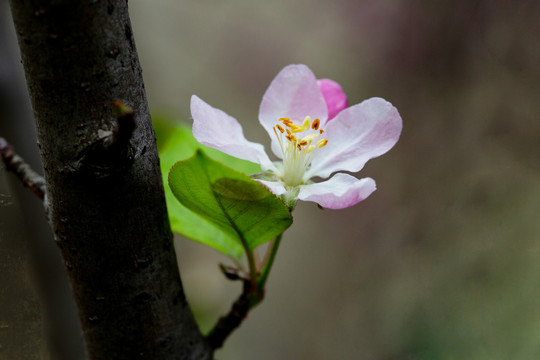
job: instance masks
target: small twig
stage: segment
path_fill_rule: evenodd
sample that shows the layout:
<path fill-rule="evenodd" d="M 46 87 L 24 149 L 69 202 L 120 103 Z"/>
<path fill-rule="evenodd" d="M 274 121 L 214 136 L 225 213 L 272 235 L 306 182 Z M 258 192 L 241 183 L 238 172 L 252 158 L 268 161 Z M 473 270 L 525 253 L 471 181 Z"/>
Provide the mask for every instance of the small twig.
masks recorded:
<path fill-rule="evenodd" d="M 5 139 L 0 137 L 0 155 L 6 167 L 6 169 L 14 173 L 23 184 L 23 185 L 27 187 L 43 201 L 45 194 L 45 182 L 44 178 L 32 169 L 29 164 L 26 163 L 23 158 L 18 155 L 13 147 Z"/>

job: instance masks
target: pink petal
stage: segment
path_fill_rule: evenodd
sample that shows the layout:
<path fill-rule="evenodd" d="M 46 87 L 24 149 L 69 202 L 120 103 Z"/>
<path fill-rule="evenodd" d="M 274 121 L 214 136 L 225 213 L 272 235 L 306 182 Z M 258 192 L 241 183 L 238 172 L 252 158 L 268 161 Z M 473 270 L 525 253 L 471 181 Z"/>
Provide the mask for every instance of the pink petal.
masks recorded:
<path fill-rule="evenodd" d="M 321 122 L 321 126 L 325 124 L 327 119 L 327 107 L 324 99 L 315 77 L 311 70 L 306 65 L 289 65 L 280 71 L 271 83 L 263 97 L 259 111 L 259 120 L 262 126 L 266 129 L 272 140 L 272 150 L 278 157 L 282 157 L 273 129 L 279 118 L 286 117 L 300 126 L 306 116 L 311 116 L 312 119 L 319 118 Z"/>
<path fill-rule="evenodd" d="M 193 136 L 202 144 L 221 151 L 235 157 L 260 164 L 263 170 L 276 169 L 266 154 L 263 145 L 249 141 L 244 137 L 242 127 L 237 120 L 218 109 L 212 107 L 196 96 L 194 94 L 191 99 L 191 112 L 193 119 Z"/>
<path fill-rule="evenodd" d="M 300 191 L 298 195 L 298 199 L 306 201 L 313 201 L 325 208 L 334 209 L 341 209 L 352 206 L 368 197 L 376 188 L 375 181 L 370 178 L 366 178 L 359 180 L 350 175 L 342 173 L 338 173 L 330 179 L 323 182 L 300 186 Z"/>
<path fill-rule="evenodd" d="M 319 176 L 325 178 L 329 176 L 334 172 L 339 170 L 354 172 L 360 171 L 369 159 L 382 155 L 392 148 L 399 138 L 402 128 L 402 120 L 397 110 L 392 104 L 381 98 L 371 98 L 340 112 L 335 119 L 328 123 L 323 134 L 328 140 L 327 145 L 317 150 L 307 175 L 308 177 Z"/>
<path fill-rule="evenodd" d="M 327 106 L 328 110 L 328 121 L 332 120 L 337 114 L 343 110 L 348 107 L 347 97 L 342 88 L 338 83 L 330 79 L 319 79 L 317 81 L 318 85 L 321 90 Z"/>

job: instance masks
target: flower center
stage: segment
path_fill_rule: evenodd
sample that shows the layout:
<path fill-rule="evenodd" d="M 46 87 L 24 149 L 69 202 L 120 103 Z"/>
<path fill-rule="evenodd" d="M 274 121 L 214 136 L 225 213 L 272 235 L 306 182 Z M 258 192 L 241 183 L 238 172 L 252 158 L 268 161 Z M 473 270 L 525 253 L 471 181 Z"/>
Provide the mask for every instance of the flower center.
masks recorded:
<path fill-rule="evenodd" d="M 298 186 L 304 182 L 304 175 L 311 163 L 313 156 L 317 149 L 324 147 L 328 143 L 328 139 L 319 139 L 324 132 L 320 127 L 320 120 L 316 119 L 312 121 L 310 117 L 306 116 L 301 126 L 295 124 L 288 118 L 280 118 L 278 123 L 273 127 L 283 155 L 283 167 L 281 176 L 284 183 L 289 186 Z"/>

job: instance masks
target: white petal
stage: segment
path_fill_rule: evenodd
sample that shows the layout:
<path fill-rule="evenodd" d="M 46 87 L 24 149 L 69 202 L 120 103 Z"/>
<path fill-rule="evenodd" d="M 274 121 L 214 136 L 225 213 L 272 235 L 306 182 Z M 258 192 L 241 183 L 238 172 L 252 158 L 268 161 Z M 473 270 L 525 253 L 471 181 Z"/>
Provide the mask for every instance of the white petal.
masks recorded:
<path fill-rule="evenodd" d="M 317 80 L 311 70 L 306 65 L 290 65 L 283 68 L 274 79 L 264 94 L 259 111 L 259 120 L 272 139 L 272 151 L 280 158 L 282 157 L 273 129 L 279 118 L 286 117 L 300 126 L 306 116 L 311 116 L 312 119 L 319 118 L 321 126 L 325 124 L 327 119 L 327 106 L 321 91 L 317 83 Z"/>
<path fill-rule="evenodd" d="M 258 179 L 253 179 L 255 180 L 267 187 L 270 191 L 276 195 L 281 195 L 287 192 L 283 184 L 284 183 L 273 181 L 264 180 Z"/>
<path fill-rule="evenodd" d="M 364 178 L 359 180 L 350 175 L 342 173 L 338 173 L 330 179 L 323 182 L 300 186 L 300 190 L 298 195 L 298 199 L 306 201 L 313 201 L 325 208 L 334 209 L 341 209 L 352 206 L 368 197 L 376 188 L 375 181 L 370 178 Z"/>
<path fill-rule="evenodd" d="M 345 171 L 356 172 L 362 169 L 365 164 L 369 159 L 382 155 L 392 148 L 399 138 L 402 128 L 402 120 L 396 108 L 384 99 L 378 98 L 371 98 L 340 112 L 332 121 L 328 122 L 323 135 L 328 139 L 327 145 L 319 149 L 315 155 L 307 175 L 308 177 L 319 176 L 324 178 L 336 171 L 344 170 Z"/>
<path fill-rule="evenodd" d="M 196 96 L 194 94 L 191 99 L 191 112 L 193 119 L 193 136 L 202 144 L 221 151 L 235 157 L 260 164 L 263 170 L 276 169 L 265 152 L 263 145 L 249 141 L 244 137 L 242 128 L 238 121 L 221 110 L 212 107 Z"/>

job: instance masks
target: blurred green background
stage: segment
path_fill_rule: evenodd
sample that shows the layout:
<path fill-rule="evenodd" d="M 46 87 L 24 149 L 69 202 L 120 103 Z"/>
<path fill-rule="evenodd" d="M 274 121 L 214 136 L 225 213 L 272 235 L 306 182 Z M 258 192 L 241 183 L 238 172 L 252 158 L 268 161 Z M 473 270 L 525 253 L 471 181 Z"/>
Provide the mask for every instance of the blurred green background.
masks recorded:
<path fill-rule="evenodd" d="M 344 211 L 321 210 L 309 202 L 297 206 L 293 227 L 286 233 L 268 284 L 267 297 L 216 355 L 220 360 L 269 359 L 371 359 L 375 360 L 512 359 L 540 359 L 540 130 L 540 1 L 436 1 L 419 0 L 347 1 L 208 1 L 129 1 L 134 32 L 152 113 L 162 118 L 190 124 L 189 101 L 193 93 L 241 121 L 247 138 L 269 146 L 269 140 L 257 120 L 259 102 L 271 79 L 288 63 L 305 63 L 319 76 L 337 80 L 347 93 L 351 105 L 373 96 L 383 97 L 396 105 L 405 123 L 401 139 L 389 153 L 368 163 L 358 176 L 374 177 L 379 189 L 365 201 Z M 179 237 L 176 242 L 185 290 L 203 328 L 207 329 L 230 305 L 241 289 L 223 278 L 216 263 L 229 261 L 214 251 Z"/>

